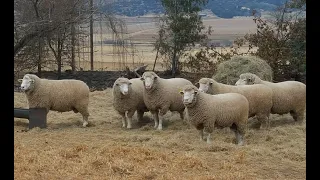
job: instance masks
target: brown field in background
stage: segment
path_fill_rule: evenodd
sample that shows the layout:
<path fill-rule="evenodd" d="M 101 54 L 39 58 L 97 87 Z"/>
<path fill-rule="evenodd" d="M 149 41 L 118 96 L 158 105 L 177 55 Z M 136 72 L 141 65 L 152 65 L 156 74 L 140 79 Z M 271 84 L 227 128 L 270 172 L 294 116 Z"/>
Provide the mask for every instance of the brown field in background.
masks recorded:
<path fill-rule="evenodd" d="M 98 22 L 95 23 L 94 32 L 94 70 L 123 70 L 125 66 L 132 68 L 145 64 L 149 65 L 147 69 L 152 69 L 155 57 L 156 57 L 156 51 L 153 51 L 153 46 L 152 44 L 157 36 L 158 27 L 157 29 L 155 17 L 145 17 L 120 17 L 126 24 L 128 32 L 123 35 L 126 37 L 134 44 L 133 48 L 128 45 L 127 49 L 128 53 L 122 57 L 116 53 L 117 49 L 110 44 L 101 44 L 101 40 L 112 40 L 112 34 L 105 25 L 105 23 L 101 23 L 102 32 L 100 34 L 100 27 Z M 234 40 L 235 38 L 242 37 L 247 33 L 254 33 L 257 27 L 251 17 L 243 17 L 228 19 L 224 19 L 210 16 L 203 18 L 204 25 L 207 27 L 211 25 L 214 31 L 208 39 L 215 40 Z M 82 53 L 76 53 L 76 65 L 78 69 L 82 68 L 84 70 L 90 70 L 90 65 L 89 46 L 80 52 Z M 156 67 L 157 71 L 165 70 L 161 60 L 158 60 Z M 57 69 L 56 65 L 48 64 L 44 70 L 50 70 Z M 71 69 L 69 65 L 65 65 L 62 70 Z M 247 47 L 240 48 L 240 52 L 247 51 Z M 85 43 L 89 44 L 89 40 Z M 132 55 L 132 51 L 134 51 L 134 55 Z"/>
<path fill-rule="evenodd" d="M 137 180 L 166 179 L 210 180 L 217 179 L 243 180 L 260 179 L 286 179 L 291 180 L 306 179 L 306 125 L 297 125 L 289 115 L 271 115 L 271 129 L 267 131 L 254 129 L 255 119 L 250 120 L 248 132 L 245 136 L 246 145 L 240 147 L 234 144 L 235 139 L 234 134 L 226 129 L 216 130 L 213 135 L 213 144 L 207 144 L 199 141 L 197 130 L 186 122 L 181 121 L 178 114 L 169 112 L 165 118 L 163 131 L 154 130 L 150 114 L 146 112 L 144 122 L 136 123 L 136 115 L 133 121 L 133 130 L 121 129 L 121 117 L 113 110 L 111 88 L 104 91 L 90 92 L 90 108 L 89 127 L 82 128 L 82 115 L 71 112 L 60 113 L 49 112 L 47 129 L 35 128 L 25 132 L 29 120 L 14 118 L 14 178 L 18 180 L 39 179 L 72 179 L 76 180 L 85 179 L 99 180 L 104 179 L 133 179 Z M 14 107 L 28 108 L 24 94 L 14 92 Z"/>

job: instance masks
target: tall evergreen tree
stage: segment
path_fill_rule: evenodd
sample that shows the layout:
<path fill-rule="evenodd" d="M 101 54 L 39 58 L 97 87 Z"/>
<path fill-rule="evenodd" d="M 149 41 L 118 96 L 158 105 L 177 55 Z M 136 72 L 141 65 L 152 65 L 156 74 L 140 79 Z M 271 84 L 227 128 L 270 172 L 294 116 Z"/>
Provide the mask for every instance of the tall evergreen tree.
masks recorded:
<path fill-rule="evenodd" d="M 155 44 L 155 48 L 159 51 L 160 56 L 164 56 L 164 58 L 170 61 L 171 67 L 172 75 L 174 78 L 179 68 L 179 57 L 186 49 L 196 45 L 194 44 L 203 40 L 207 39 L 207 34 L 202 32 L 205 28 L 202 21 L 199 11 L 208 3 L 208 0 L 160 0 L 164 8 L 165 12 L 164 16 L 160 20 L 160 24 L 159 35 L 157 39 Z"/>

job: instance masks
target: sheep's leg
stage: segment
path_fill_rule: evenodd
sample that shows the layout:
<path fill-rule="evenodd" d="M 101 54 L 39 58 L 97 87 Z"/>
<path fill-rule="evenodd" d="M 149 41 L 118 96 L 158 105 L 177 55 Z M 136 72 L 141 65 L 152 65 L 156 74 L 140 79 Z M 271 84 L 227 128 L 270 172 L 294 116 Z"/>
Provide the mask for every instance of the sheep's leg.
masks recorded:
<path fill-rule="evenodd" d="M 237 143 L 237 144 L 241 146 L 242 144 L 243 146 L 243 139 L 246 129 L 246 125 L 244 124 L 237 124 L 237 125 L 236 129 L 237 128 L 235 132 Z"/>
<path fill-rule="evenodd" d="M 127 129 L 131 129 L 132 127 L 132 118 L 134 114 L 135 110 L 130 110 L 132 111 L 128 111 L 127 114 Z"/>
<path fill-rule="evenodd" d="M 239 141 L 239 137 L 238 134 L 239 136 L 238 132 L 237 125 L 233 123 L 229 129 L 233 132 L 235 133 L 236 139 L 236 143 L 240 142 Z"/>
<path fill-rule="evenodd" d="M 163 115 L 159 115 L 159 123 L 157 128 L 158 130 L 162 130 L 162 123 L 164 118 Z"/>
<path fill-rule="evenodd" d="M 154 128 L 157 128 L 158 126 L 159 119 L 158 112 L 156 111 L 151 111 L 151 113 L 153 116 L 154 121 L 155 123 Z"/>
<path fill-rule="evenodd" d="M 165 113 L 166 114 L 168 110 L 167 108 L 162 108 L 164 109 L 160 109 L 159 114 L 159 124 L 157 129 L 160 130 L 162 130 L 162 125 Z"/>
<path fill-rule="evenodd" d="M 84 108 L 76 108 L 81 114 L 83 117 L 83 127 L 86 127 L 88 124 L 88 118 L 89 116 L 88 107 Z"/>
<path fill-rule="evenodd" d="M 268 116 L 264 114 L 258 114 L 256 115 L 258 120 L 260 124 L 260 129 L 267 129 L 267 131 L 270 127 L 270 121 L 269 116 Z M 264 126 L 262 125 L 265 124 Z"/>
<path fill-rule="evenodd" d="M 241 134 L 240 134 L 238 130 L 236 131 L 235 132 L 237 142 L 237 146 L 238 145 L 242 146 L 243 144 L 243 138 Z"/>
<path fill-rule="evenodd" d="M 80 113 L 83 117 L 83 127 L 86 127 L 88 124 L 88 117 L 90 116 L 88 108 L 89 100 L 88 98 L 85 98 L 75 104 L 74 109 L 75 107 L 76 111 L 80 112 Z"/>
<path fill-rule="evenodd" d="M 214 124 L 208 124 L 204 125 L 204 130 L 207 134 L 207 139 L 206 140 L 207 144 L 211 144 L 212 142 L 212 135 L 214 128 Z"/>
<path fill-rule="evenodd" d="M 266 117 L 266 125 L 267 129 L 270 129 L 271 125 L 270 115 L 269 113 Z"/>
<path fill-rule="evenodd" d="M 211 135 L 212 137 L 212 132 L 206 132 L 208 133 L 206 142 L 208 143 L 206 144 L 211 144 L 212 143 L 212 139 Z"/>
<path fill-rule="evenodd" d="M 299 110 L 301 111 L 291 111 L 290 113 L 294 120 L 300 124 L 302 124 L 304 117 L 304 110 Z"/>
<path fill-rule="evenodd" d="M 122 119 L 122 127 L 125 128 L 126 126 L 126 113 L 118 113 L 121 115 Z"/>
<path fill-rule="evenodd" d="M 197 129 L 200 136 L 200 141 L 203 141 L 204 140 L 203 136 L 204 138 L 204 126 L 201 122 L 201 124 L 197 124 L 196 126 L 196 130 Z"/>
<path fill-rule="evenodd" d="M 184 119 L 185 116 L 184 111 L 180 112 L 179 112 L 181 120 L 185 120 Z"/>
<path fill-rule="evenodd" d="M 141 122 L 143 119 L 144 111 L 138 110 L 137 111 L 137 118 L 138 122 Z"/>
<path fill-rule="evenodd" d="M 300 112 L 302 113 L 297 113 L 297 120 L 296 121 L 301 125 L 303 122 L 304 116 L 304 112 Z"/>
<path fill-rule="evenodd" d="M 198 130 L 200 137 L 200 141 L 203 141 L 204 140 L 203 135 L 204 137 L 203 129 L 199 130 Z"/>

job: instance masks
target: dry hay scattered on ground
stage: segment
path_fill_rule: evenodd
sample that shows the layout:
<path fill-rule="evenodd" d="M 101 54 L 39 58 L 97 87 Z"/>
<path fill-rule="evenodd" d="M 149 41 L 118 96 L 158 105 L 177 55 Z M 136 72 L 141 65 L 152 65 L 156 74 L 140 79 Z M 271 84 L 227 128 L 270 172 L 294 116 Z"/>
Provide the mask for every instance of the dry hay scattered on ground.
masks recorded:
<path fill-rule="evenodd" d="M 280 116 L 272 115 L 271 131 L 258 130 L 253 128 L 255 120 L 251 121 L 246 137 L 246 146 L 240 147 L 234 144 L 235 139 L 233 133 L 224 129 L 215 131 L 213 137 L 213 144 L 209 145 L 204 142 L 199 142 L 197 130 L 186 122 L 181 121 L 178 114 L 170 113 L 166 115 L 163 132 L 152 129 L 153 123 L 150 118 L 150 113 L 147 113 L 143 123 L 137 124 L 135 115 L 132 130 L 121 129 L 121 117 L 113 110 L 111 90 L 90 92 L 90 123 L 88 128 L 82 128 L 81 115 L 70 112 L 61 113 L 53 112 L 48 113 L 48 129 L 35 128 L 28 131 L 24 131 L 28 126 L 28 120 L 15 118 L 14 123 L 14 176 L 15 180 L 38 179 L 136 179 L 203 179 L 293 179 L 306 179 L 306 126 L 304 121 L 302 126 L 295 124 L 289 115 Z M 15 107 L 27 108 L 27 103 L 24 94 L 14 92 L 14 103 Z"/>
<path fill-rule="evenodd" d="M 244 55 L 246 56 L 233 56 L 230 60 L 223 62 L 218 65 L 217 70 L 213 76 L 212 78 L 221 83 L 234 85 L 239 78 L 240 74 L 245 73 L 252 73 L 258 75 L 261 79 L 265 80 L 270 81 L 272 82 L 273 78 L 273 73 L 272 69 L 268 63 L 264 60 L 256 56 Z"/>

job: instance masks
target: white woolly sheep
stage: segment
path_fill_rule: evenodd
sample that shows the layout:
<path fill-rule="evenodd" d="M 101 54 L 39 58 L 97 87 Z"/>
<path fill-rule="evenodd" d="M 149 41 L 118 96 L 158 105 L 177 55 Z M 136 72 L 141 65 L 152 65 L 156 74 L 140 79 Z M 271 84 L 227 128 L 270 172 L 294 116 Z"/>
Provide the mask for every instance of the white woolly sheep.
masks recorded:
<path fill-rule="evenodd" d="M 71 79 L 61 80 L 54 80 L 42 79 L 35 75 L 31 74 L 25 74 L 23 78 L 18 80 L 21 82 L 21 90 L 24 91 L 28 101 L 29 108 L 46 108 L 47 113 L 51 110 L 61 112 L 73 111 L 76 113 L 80 112 L 83 117 L 83 127 L 86 127 L 88 123 L 89 111 L 88 113 L 89 97 L 89 87 L 83 81 Z"/>
<path fill-rule="evenodd" d="M 155 122 L 154 128 L 157 128 L 158 130 L 162 130 L 163 117 L 168 111 L 168 110 L 172 111 L 176 111 L 180 113 L 180 117 L 183 121 L 184 117 L 184 110 L 185 108 L 182 102 L 180 97 L 179 92 L 184 85 L 193 85 L 190 81 L 183 78 L 178 78 L 164 79 L 159 77 L 156 73 L 151 71 L 143 72 L 141 79 L 144 85 L 143 96 L 145 104 L 152 114 Z"/>
<path fill-rule="evenodd" d="M 137 110 L 137 117 L 138 121 L 141 121 L 145 112 L 149 111 L 148 110 L 145 105 L 143 99 L 143 82 L 138 78 L 131 79 L 123 78 L 122 77 L 117 79 L 114 83 L 113 88 L 113 106 L 116 111 L 122 116 L 122 127 L 130 129 L 132 128 L 132 117 Z M 126 114 L 127 112 L 127 116 L 126 118 Z M 127 127 L 126 125 L 127 122 Z"/>
<path fill-rule="evenodd" d="M 203 139 L 203 132 L 205 131 L 208 133 L 207 138 L 207 143 L 211 143 L 211 137 L 214 127 L 220 128 L 229 127 L 235 133 L 238 145 L 243 145 L 243 138 L 245 134 L 248 118 L 249 107 L 249 103 L 247 99 L 242 95 L 238 93 L 228 93 L 215 95 L 211 95 L 200 91 L 199 92 L 197 87 L 193 85 L 186 85 L 181 92 L 179 93 L 183 95 L 182 101 L 186 108 L 186 113 L 192 125 L 196 127 L 199 132 L 201 142 Z"/>
<path fill-rule="evenodd" d="M 272 114 L 278 114 L 280 115 L 290 113 L 294 120 L 300 124 L 303 122 L 306 105 L 306 85 L 300 82 L 296 81 L 286 81 L 275 83 L 267 81 L 261 80 L 257 75 L 250 73 L 244 73 L 240 75 L 240 79 L 236 83 L 236 85 L 244 85 L 263 84 L 269 87 L 273 90 L 273 105 L 271 111 Z"/>
<path fill-rule="evenodd" d="M 261 127 L 261 123 L 266 123 L 266 128 L 269 128 L 270 121 L 269 117 L 272 106 L 272 89 L 267 86 L 261 84 L 257 84 L 252 86 L 237 86 L 220 83 L 210 78 L 202 78 L 198 81 L 199 85 L 199 91 L 214 95 L 216 94 L 231 93 L 238 93 L 244 95 L 247 99 L 249 103 L 249 118 L 252 117 L 256 116 L 259 121 Z"/>

